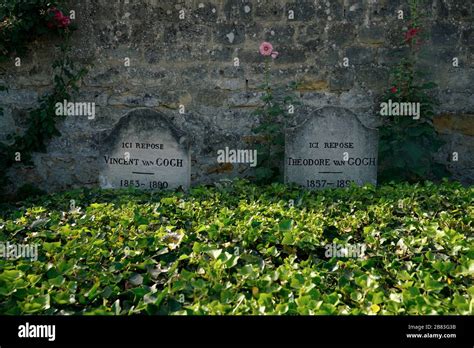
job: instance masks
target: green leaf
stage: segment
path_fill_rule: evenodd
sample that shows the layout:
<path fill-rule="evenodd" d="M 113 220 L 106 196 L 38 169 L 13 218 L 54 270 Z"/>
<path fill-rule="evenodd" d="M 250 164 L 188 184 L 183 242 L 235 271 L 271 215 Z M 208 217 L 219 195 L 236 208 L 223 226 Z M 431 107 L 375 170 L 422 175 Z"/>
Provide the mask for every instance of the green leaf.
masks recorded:
<path fill-rule="evenodd" d="M 282 231 L 288 231 L 292 229 L 293 222 L 294 221 L 290 219 L 286 219 L 281 222 L 280 222 L 279 226 L 279 230 Z"/>
<path fill-rule="evenodd" d="M 224 265 L 225 263 L 226 268 L 231 268 L 237 265 L 239 258 L 239 256 L 225 252 L 225 260 Z"/>
<path fill-rule="evenodd" d="M 433 279 L 431 275 L 426 275 L 424 279 L 424 289 L 428 291 L 438 291 L 444 288 L 445 284 L 442 283 Z"/>
<path fill-rule="evenodd" d="M 205 252 L 215 260 L 219 257 L 220 254 L 221 256 L 222 250 L 223 249 L 211 249 L 213 250 L 209 250 Z"/>
<path fill-rule="evenodd" d="M 42 311 L 50 308 L 50 294 L 45 294 L 47 295 L 43 295 L 35 297 L 29 300 L 28 302 L 24 303 L 22 310 L 24 314 L 31 314 L 38 313 Z"/>
<path fill-rule="evenodd" d="M 6 270 L 1 273 L 0 274 L 0 281 L 6 282 L 8 283 L 13 282 L 13 281 L 18 279 L 22 276 L 22 272 L 15 270 Z"/>
<path fill-rule="evenodd" d="M 112 312 L 116 315 L 119 315 L 121 311 L 120 301 L 118 298 L 113 304 L 111 310 L 112 308 Z"/>
<path fill-rule="evenodd" d="M 141 274 L 135 273 L 129 278 L 130 283 L 136 286 L 138 286 L 142 284 L 143 282 L 143 276 Z"/>
<path fill-rule="evenodd" d="M 380 310 L 380 306 L 376 305 L 378 304 L 372 304 L 370 308 L 373 313 L 378 313 Z"/>
<path fill-rule="evenodd" d="M 54 286 L 59 287 L 64 284 L 65 280 L 65 278 L 61 275 L 58 276 L 54 278 L 49 280 L 49 283 Z"/>

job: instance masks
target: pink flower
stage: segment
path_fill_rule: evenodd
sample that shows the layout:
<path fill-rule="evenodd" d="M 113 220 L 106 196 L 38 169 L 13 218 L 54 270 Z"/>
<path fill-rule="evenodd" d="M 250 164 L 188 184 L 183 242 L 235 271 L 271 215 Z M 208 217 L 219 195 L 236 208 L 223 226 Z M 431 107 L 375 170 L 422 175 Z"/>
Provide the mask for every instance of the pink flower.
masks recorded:
<path fill-rule="evenodd" d="M 64 18 L 62 17 L 64 17 L 62 12 L 58 10 L 57 9 L 54 13 L 54 19 L 59 22 Z"/>
<path fill-rule="evenodd" d="M 264 56 L 268 56 L 272 55 L 273 50 L 273 46 L 268 42 L 263 42 L 260 46 L 259 48 L 260 54 Z"/>
<path fill-rule="evenodd" d="M 70 22 L 70 18 L 67 16 L 65 16 L 61 18 L 59 26 L 64 28 L 68 26 L 69 26 Z"/>
<path fill-rule="evenodd" d="M 279 53 L 276 51 L 272 51 L 271 56 L 274 60 L 275 59 L 278 57 Z"/>
<path fill-rule="evenodd" d="M 391 92 L 393 93 L 397 93 L 398 89 L 394 86 L 391 88 Z"/>
<path fill-rule="evenodd" d="M 62 13 L 63 12 L 55 7 L 50 7 L 52 8 L 48 9 L 48 13 L 50 13 L 54 16 L 50 17 L 52 21 L 47 22 L 47 27 L 51 29 L 55 27 L 62 28 L 67 28 L 70 24 L 70 20 L 69 16 L 66 16 Z"/>
<path fill-rule="evenodd" d="M 405 34 L 405 42 L 409 42 L 413 40 L 417 36 L 420 31 L 420 29 L 416 28 L 410 28 Z"/>

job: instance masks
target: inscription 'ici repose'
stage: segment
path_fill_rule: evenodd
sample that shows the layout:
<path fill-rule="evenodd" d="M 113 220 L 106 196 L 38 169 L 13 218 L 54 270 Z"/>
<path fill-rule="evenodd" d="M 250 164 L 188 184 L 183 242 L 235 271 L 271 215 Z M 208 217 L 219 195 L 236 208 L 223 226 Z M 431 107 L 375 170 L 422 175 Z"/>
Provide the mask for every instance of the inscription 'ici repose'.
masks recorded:
<path fill-rule="evenodd" d="M 125 152 L 123 157 L 116 157 L 104 156 L 105 163 L 109 165 L 122 165 L 126 166 L 129 165 L 136 166 L 141 165 L 146 166 L 171 167 L 183 167 L 183 159 L 175 158 L 167 158 L 157 157 L 156 159 L 152 160 L 135 158 L 131 158 L 129 153 Z M 122 142 L 122 149 L 154 150 L 164 150 L 164 145 L 157 143 L 144 143 Z"/>

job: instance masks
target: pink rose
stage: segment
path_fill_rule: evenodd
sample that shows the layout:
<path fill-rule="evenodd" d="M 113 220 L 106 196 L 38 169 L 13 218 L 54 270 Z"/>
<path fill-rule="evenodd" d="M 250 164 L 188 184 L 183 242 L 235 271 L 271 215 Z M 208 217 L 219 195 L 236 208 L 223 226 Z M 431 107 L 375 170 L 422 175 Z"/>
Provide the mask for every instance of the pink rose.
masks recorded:
<path fill-rule="evenodd" d="M 66 28 L 65 27 L 69 26 L 70 22 L 70 18 L 68 16 L 64 16 L 64 18 L 63 16 L 60 22 L 60 27 Z"/>
<path fill-rule="evenodd" d="M 57 10 L 54 13 L 54 19 L 59 22 L 63 19 L 63 15 L 61 11 Z"/>
<path fill-rule="evenodd" d="M 52 21 L 47 22 L 47 27 L 51 29 L 55 27 L 60 28 L 66 28 L 70 25 L 71 21 L 69 17 L 64 15 L 63 12 L 55 7 L 50 7 L 52 8 L 48 9 L 48 13 L 52 13 Z"/>
<path fill-rule="evenodd" d="M 259 49 L 260 53 L 260 54 L 264 56 L 268 56 L 272 55 L 273 50 L 273 46 L 270 44 L 272 43 L 264 42 L 260 45 Z"/>
<path fill-rule="evenodd" d="M 405 34 L 405 42 L 408 42 L 413 40 L 417 36 L 420 31 L 420 29 L 418 28 L 410 28 Z"/>
<path fill-rule="evenodd" d="M 274 60 L 275 59 L 278 57 L 279 53 L 276 51 L 272 51 L 271 56 Z"/>

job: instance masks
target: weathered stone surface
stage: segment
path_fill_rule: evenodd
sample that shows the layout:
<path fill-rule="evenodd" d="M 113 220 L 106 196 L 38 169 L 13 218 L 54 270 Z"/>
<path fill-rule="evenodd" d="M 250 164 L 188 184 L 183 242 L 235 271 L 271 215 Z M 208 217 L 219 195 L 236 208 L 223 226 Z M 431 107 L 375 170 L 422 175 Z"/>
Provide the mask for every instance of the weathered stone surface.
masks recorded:
<path fill-rule="evenodd" d="M 307 51 L 302 48 L 298 48 L 287 46 L 281 46 L 280 52 L 281 50 L 281 52 L 276 61 L 275 61 L 278 66 L 280 64 L 295 63 L 307 61 L 306 60 Z"/>
<path fill-rule="evenodd" d="M 451 132 L 447 133 L 443 133 L 442 138 L 445 143 L 441 148 L 435 157 L 435 160 L 447 166 L 447 168 L 452 174 L 454 180 L 458 180 L 465 184 L 470 185 L 474 184 L 474 136 L 465 135 Z"/>
<path fill-rule="evenodd" d="M 244 42 L 245 38 L 245 26 L 240 24 L 237 25 L 233 24 L 219 24 L 216 29 L 215 36 L 216 42 L 227 45 L 236 45 Z"/>
<path fill-rule="evenodd" d="M 377 131 L 365 127 L 352 112 L 346 109 L 330 107 L 326 107 L 315 111 L 303 117 L 303 121 L 296 127 L 288 130 L 286 135 L 285 164 L 285 182 L 298 184 L 311 189 L 338 188 L 346 187 L 353 182 L 359 185 L 367 183 L 376 184 L 377 172 L 377 158 L 378 140 Z"/>
<path fill-rule="evenodd" d="M 293 11 L 295 21 L 307 21 L 315 18 L 315 8 L 313 2 L 308 1 L 304 0 L 300 0 L 296 2 L 286 4 L 286 10 L 285 15 L 288 19 L 289 11 Z M 290 21 L 293 19 L 289 19 Z"/>
<path fill-rule="evenodd" d="M 373 25 L 367 26 L 363 25 L 359 30 L 358 37 L 360 42 L 363 43 L 371 45 L 381 45 L 383 44 L 385 40 L 385 36 L 386 28 L 383 27 L 379 25 Z"/>
<path fill-rule="evenodd" d="M 26 128 L 28 127 L 29 113 L 27 109 L 23 109 L 13 108 L 12 111 L 12 115 L 15 125 L 16 126 L 22 128 Z"/>
<path fill-rule="evenodd" d="M 218 14 L 217 6 L 215 4 L 202 1 L 200 1 L 198 5 L 198 8 L 192 12 L 195 17 L 204 22 L 214 22 L 217 20 Z"/>
<path fill-rule="evenodd" d="M 388 69 L 384 68 L 365 67 L 361 67 L 361 68 L 357 70 L 356 80 L 363 86 L 367 87 L 372 90 L 383 90 L 389 83 L 389 73 Z"/>
<path fill-rule="evenodd" d="M 328 88 L 328 84 L 326 80 L 321 80 L 305 79 L 301 81 L 301 82 L 298 86 L 298 91 L 316 91 L 327 90 Z"/>
<path fill-rule="evenodd" d="M 329 27 L 328 34 L 328 40 L 335 43 L 339 46 L 345 45 L 346 43 L 354 41 L 355 36 L 355 32 L 353 23 L 340 23 L 336 22 Z"/>
<path fill-rule="evenodd" d="M 442 23 L 437 23 L 432 26 L 431 31 L 432 43 L 435 45 L 454 45 L 459 38 L 459 34 L 458 27 L 453 24 L 449 23 L 445 23 L 441 22 Z"/>
<path fill-rule="evenodd" d="M 24 90 L 15 90 L 11 89 L 8 91 L 0 91 L 0 102 L 1 100 L 0 106 L 7 104 L 21 105 L 23 106 L 28 105 L 32 105 L 36 103 L 38 97 L 38 93 L 34 91 Z"/>
<path fill-rule="evenodd" d="M 224 6 L 224 12 L 227 19 L 230 20 L 248 21 L 252 20 L 252 15 L 253 5 L 252 1 L 248 0 L 226 0 Z"/>
<path fill-rule="evenodd" d="M 363 20 L 365 12 L 364 7 L 362 2 L 355 0 L 349 0 L 344 8 L 344 17 L 348 19 L 350 21 L 355 23 L 359 22 L 359 23 Z"/>
<path fill-rule="evenodd" d="M 365 47 L 361 47 L 353 46 L 346 49 L 345 53 L 345 57 L 349 58 L 349 62 L 351 66 L 368 65 L 375 61 L 375 50 L 371 48 Z"/>
<path fill-rule="evenodd" d="M 257 52 L 261 42 L 268 39 L 281 56 L 270 64 L 269 80 L 275 88 L 297 81 L 301 87 L 294 96 L 303 104 L 297 106 L 297 111 L 332 106 L 348 108 L 355 113 L 366 127 L 375 127 L 378 123 L 373 111 L 376 100 L 387 87 L 389 70 L 408 54 L 408 47 L 404 43 L 404 32 L 408 29 L 410 13 L 406 0 L 324 0 L 146 0 L 142 1 L 70 0 L 69 7 L 75 10 L 78 29 L 73 35 L 74 60 L 89 67 L 89 72 L 75 96 L 76 101 L 96 102 L 97 114 L 93 120 L 67 118 L 59 124 L 62 135 L 49 142 L 47 154 L 34 154 L 36 168 L 22 171 L 15 169 L 12 174 L 18 182 L 33 180 L 41 187 L 50 190 L 71 188 L 80 184 L 97 185 L 102 135 L 110 133 L 117 122 L 128 112 L 138 107 L 150 108 L 167 114 L 172 122 L 187 133 L 193 150 L 192 184 L 207 183 L 224 177 L 246 175 L 251 173 L 236 166 L 229 170 L 216 169 L 215 150 L 228 146 L 247 148 L 246 140 L 254 136 L 250 130 L 259 120 L 252 113 L 261 102 L 261 85 L 264 81 L 265 59 Z M 474 109 L 474 94 L 472 90 L 474 55 L 471 2 L 454 0 L 425 1 L 420 11 L 427 15 L 423 33 L 426 44 L 421 51 L 419 68 L 439 85 L 434 91 L 441 103 L 436 112 L 471 115 Z M 29 52 L 22 57 L 22 66 L 14 67 L 13 58 L 0 65 L 0 83 L 9 86 L 9 92 L 0 92 L 0 107 L 4 107 L 4 116 L 0 118 L 0 139 L 5 141 L 8 134 L 22 134 L 25 124 L 23 111 L 38 106 L 38 97 L 50 92 L 52 87 L 52 62 L 59 52 L 53 47 L 61 41 L 53 35 L 45 35 L 31 43 Z M 446 121 L 442 116 L 436 123 L 448 143 L 458 148 L 469 145 L 469 124 L 463 125 L 457 120 Z M 469 178 L 468 168 L 457 163 L 452 165 L 451 172 L 458 178 Z M 451 66 L 454 55 L 461 59 L 458 69 Z M 405 20 L 399 20 L 396 15 L 398 10 L 404 10 Z M 350 68 L 342 66 L 344 56 L 349 58 Z M 295 11 L 295 19 L 287 18 L 290 9 Z M 130 58 L 130 67 L 123 66 L 125 57 Z M 179 104 L 185 105 L 185 114 L 179 113 Z M 241 66 L 233 66 L 237 56 Z M 184 19 L 179 18 L 180 10 L 184 10 Z"/>
<path fill-rule="evenodd" d="M 443 114 L 435 117 L 433 121 L 437 131 L 441 133 L 459 133 L 470 136 L 474 136 L 474 114 Z"/>
<path fill-rule="evenodd" d="M 122 118 L 102 145 L 100 158 L 100 183 L 103 188 L 112 188 L 135 187 L 141 189 L 170 189 L 179 187 L 188 188 L 190 184 L 190 157 L 188 140 L 183 132 L 176 129 L 171 123 L 166 116 L 149 109 L 138 109 L 131 112 Z"/>
<path fill-rule="evenodd" d="M 330 79 L 330 89 L 333 91 L 339 91 L 350 90 L 354 83 L 354 73 L 351 69 L 345 68 L 337 68 L 333 73 Z"/>
<path fill-rule="evenodd" d="M 295 28 L 290 25 L 275 25 L 270 27 L 266 30 L 265 39 L 267 41 L 278 44 L 287 44 L 293 41 L 293 37 L 295 33 Z"/>
<path fill-rule="evenodd" d="M 468 113 L 472 111 L 474 107 L 474 94 L 467 91 L 460 92 L 456 91 L 447 90 L 442 93 L 438 94 L 442 105 L 440 109 L 441 112 L 448 112 L 452 113 L 459 112 L 463 112 Z"/>
<path fill-rule="evenodd" d="M 222 106 L 223 100 L 225 100 L 227 96 L 227 92 L 226 91 L 218 90 L 201 90 L 197 93 L 196 102 L 197 103 L 202 105 L 218 107 Z"/>
<path fill-rule="evenodd" d="M 256 17 L 260 19 L 269 20 L 281 20 L 284 14 L 284 8 L 281 4 L 277 3 L 273 0 L 263 0 L 256 3 Z"/>
<path fill-rule="evenodd" d="M 473 28 L 469 28 L 462 31 L 461 36 L 461 42 L 463 45 L 470 46 L 474 46 L 474 32 Z"/>

